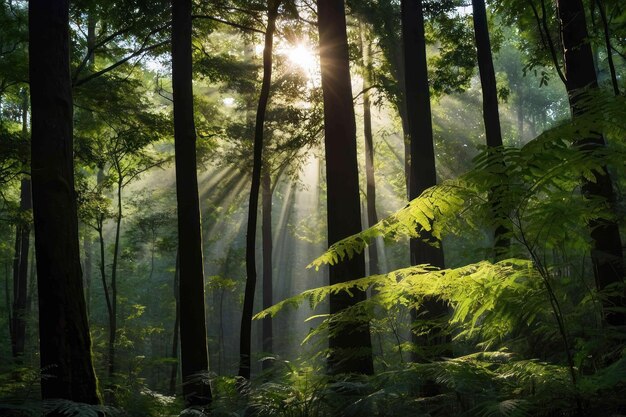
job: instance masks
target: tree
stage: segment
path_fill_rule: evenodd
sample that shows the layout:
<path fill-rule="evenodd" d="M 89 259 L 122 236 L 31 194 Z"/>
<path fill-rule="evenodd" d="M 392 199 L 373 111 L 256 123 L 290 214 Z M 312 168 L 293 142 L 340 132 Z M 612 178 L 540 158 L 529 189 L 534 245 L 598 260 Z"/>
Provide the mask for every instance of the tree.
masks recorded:
<path fill-rule="evenodd" d="M 376 208 L 376 187 L 374 171 L 374 148 L 372 126 L 371 105 L 372 71 L 372 52 L 371 39 L 368 38 L 365 28 L 361 25 L 359 28 L 362 52 L 363 68 L 363 122 L 365 153 L 366 191 L 368 227 L 371 227 L 378 222 L 378 216 Z M 379 273 L 377 244 L 373 244 L 368 247 L 369 262 L 369 275 L 374 275 Z"/>
<path fill-rule="evenodd" d="M 406 100 L 411 152 L 409 186 L 409 199 L 412 200 L 418 197 L 428 188 L 436 185 L 436 171 L 427 65 L 423 10 L 422 1 L 403 0 L 401 4 L 402 10 L 402 32 L 404 53 Z M 422 233 L 422 239 L 410 239 L 410 259 L 411 265 L 429 264 L 439 268 L 444 268 L 444 254 L 439 242 L 436 242 L 425 229 Z M 428 318 L 435 319 L 446 313 L 446 308 L 442 303 L 428 298 L 422 307 L 426 312 Z M 413 333 L 412 336 L 416 350 L 420 344 L 432 344 L 430 340 L 424 340 Z M 418 317 L 418 310 L 412 309 L 412 318 L 414 322 Z M 419 361 L 425 359 L 423 354 L 415 354 L 414 360 Z"/>
<path fill-rule="evenodd" d="M 498 106 L 498 94 L 492 57 L 487 18 L 486 9 L 484 0 L 472 0 L 474 30 L 478 60 L 479 71 L 483 100 L 483 116 L 485 127 L 486 142 L 488 147 L 493 148 L 501 147 L 503 145 Z M 508 230 L 500 224 L 496 226 L 494 247 L 496 259 L 503 256 L 505 254 L 510 243 L 506 235 Z M 498 186 L 492 193 L 490 197 L 492 199 L 494 206 L 500 206 Z"/>
<path fill-rule="evenodd" d="M 503 146 L 498 109 L 498 102 L 497 89 L 490 43 L 486 9 L 484 0 L 472 0 L 474 30 L 478 60 L 479 72 L 481 83 L 483 99 L 483 115 L 485 124 L 486 138 L 488 147 L 496 147 Z"/>
<path fill-rule="evenodd" d="M 584 115 L 589 110 L 584 104 L 584 91 L 591 92 L 597 90 L 598 86 L 591 48 L 588 37 L 585 15 L 582 0 L 558 0 L 556 6 L 561 29 L 566 86 L 573 120 Z M 623 288 L 624 278 L 624 262 L 619 227 L 613 219 L 596 218 L 588 221 L 593 245 L 591 255 L 596 286 L 599 291 L 613 291 L 617 294 L 603 297 L 602 302 L 604 318 L 607 324 L 615 326 L 623 326 L 626 322 L 626 299 Z M 593 180 L 583 179 L 582 194 L 590 198 L 603 198 L 613 209 L 615 205 L 615 195 L 611 178 L 606 167 L 593 171 Z M 576 144 L 583 152 L 607 146 L 603 135 L 595 135 L 590 137 L 579 139 Z M 611 289 L 615 284 L 619 287 Z"/>
<path fill-rule="evenodd" d="M 39 302 L 39 322 L 41 365 L 43 372 L 52 376 L 41 381 L 43 399 L 59 398 L 96 405 L 99 401 L 91 356 L 91 342 L 87 320 L 79 256 L 77 213 L 74 187 L 72 135 L 72 97 L 69 67 L 69 2 L 64 0 L 53 2 L 42 0 L 32 0 L 29 6 L 29 43 L 32 122 L 32 144 L 31 149 L 33 206 Z"/>
<path fill-rule="evenodd" d="M 353 12 L 370 23 L 384 59 L 380 68 L 372 71 L 372 83 L 383 92 L 396 107 L 402 123 L 402 132 L 404 139 L 404 166 L 406 185 L 406 195 L 409 196 L 410 158 L 410 136 L 407 110 L 405 81 L 406 77 L 402 46 L 402 30 L 397 17 L 401 13 L 399 3 L 393 0 L 368 1 L 360 0 L 348 2 Z M 424 13 L 429 17 L 431 34 L 428 39 L 437 39 L 438 53 L 429 60 L 433 67 L 431 74 L 431 87 L 435 94 L 463 92 L 469 86 L 473 73 L 475 62 L 471 54 L 474 46 L 469 40 L 465 17 L 457 14 L 455 10 L 458 2 L 454 0 L 438 2 L 425 2 Z"/>
<path fill-rule="evenodd" d="M 180 298 L 185 300 L 180 306 L 181 370 L 183 382 L 183 392 L 187 406 L 204 406 L 212 400 L 210 385 L 204 383 L 198 374 L 208 371 L 208 357 L 206 336 L 204 282 L 201 227 L 196 161 L 196 135 L 194 122 L 191 41 L 192 30 L 191 9 L 191 0 L 172 0 L 172 77 L 174 112 L 175 155 L 176 163 L 176 183 L 178 216 L 179 287 Z"/>
<path fill-rule="evenodd" d="M 256 280 L 256 234 L 258 211 L 258 200 L 261 183 L 264 123 L 270 93 L 272 70 L 273 38 L 280 4 L 281 0 L 268 0 L 268 22 L 265 37 L 263 56 L 263 79 L 256 117 L 254 139 L 254 155 L 251 190 L 249 200 L 247 233 L 246 234 L 246 272 L 247 276 L 241 325 L 240 346 L 240 359 L 239 376 L 250 379 L 251 349 L 251 328 Z"/>
<path fill-rule="evenodd" d="M 90 190 L 88 178 L 84 178 L 84 171 L 79 178 L 81 195 L 79 213 L 84 224 L 88 225 L 96 231 L 99 243 L 99 268 L 108 317 L 108 351 L 107 355 L 108 377 L 112 378 L 117 371 L 116 346 L 119 328 L 118 323 L 118 302 L 120 275 L 120 255 L 122 251 L 122 224 L 124 217 L 123 191 L 130 184 L 151 168 L 162 165 L 167 159 L 155 154 L 149 146 L 160 138 L 166 129 L 166 121 L 164 117 L 150 108 L 150 103 L 141 96 L 138 80 L 129 78 L 122 80 L 110 75 L 106 75 L 92 81 L 92 85 L 99 84 L 106 88 L 106 95 L 101 95 L 97 93 L 83 94 L 77 98 L 78 104 L 82 109 L 86 108 L 90 111 L 78 111 L 75 117 L 75 132 L 77 155 L 83 164 L 94 167 L 97 173 L 94 188 Z M 109 276 L 107 276 L 105 228 L 107 221 L 112 218 L 114 223 L 112 259 Z M 111 210 L 109 199 L 105 196 L 109 190 L 114 194 L 115 208 Z"/>
<path fill-rule="evenodd" d="M 356 148 L 356 128 L 350 76 L 344 1 L 320 0 L 318 4 L 318 20 L 322 84 L 324 108 L 324 122 L 327 192 L 328 232 L 328 241 L 330 245 L 361 230 L 357 159 Z M 349 373 L 373 374 L 373 366 L 369 322 L 365 320 L 352 320 L 346 323 L 338 319 L 330 328 L 329 343 L 330 353 L 328 364 L 330 374 Z M 362 253 L 349 260 L 330 267 L 330 284 L 348 281 L 355 278 L 362 277 L 365 273 L 364 257 Z M 367 297 L 364 291 L 356 291 L 352 297 L 346 293 L 335 294 L 330 297 L 330 314 L 339 318 L 338 314 Z"/>

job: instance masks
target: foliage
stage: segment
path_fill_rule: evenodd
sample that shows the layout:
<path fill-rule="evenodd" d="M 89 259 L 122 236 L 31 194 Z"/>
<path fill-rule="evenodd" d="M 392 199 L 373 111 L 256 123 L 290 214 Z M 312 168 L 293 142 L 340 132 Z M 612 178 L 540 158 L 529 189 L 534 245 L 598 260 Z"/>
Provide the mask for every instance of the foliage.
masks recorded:
<path fill-rule="evenodd" d="M 626 407 L 624 329 L 602 326 L 602 301 L 624 291 L 619 285 L 596 292 L 590 262 L 589 220 L 603 218 L 624 225 L 625 96 L 583 92 L 584 115 L 570 122 L 566 95 L 554 65 L 560 66 L 559 25 L 552 2 L 541 0 L 499 0 L 488 2 L 503 136 L 508 147 L 475 150 L 483 131 L 469 5 L 458 0 L 424 1 L 438 171 L 441 183 L 405 205 L 402 75 L 398 0 L 346 0 L 354 86 L 360 85 L 361 33 L 371 45 L 371 90 L 378 212 L 396 212 L 365 231 L 335 244 L 304 271 L 299 268 L 325 245 L 324 169 L 319 150 L 323 120 L 318 68 L 303 68 L 289 56 L 291 48 L 317 43 L 315 1 L 289 0 L 281 6 L 276 37 L 275 75 L 266 122 L 265 166 L 272 172 L 275 294 L 288 297 L 256 317 L 274 316 L 274 352 L 252 363 L 255 376 L 249 384 L 228 376 L 235 367 L 242 291 L 245 191 L 251 165 L 253 118 L 260 82 L 259 44 L 265 27 L 267 0 L 194 1 L 193 69 L 205 264 L 208 335 L 212 373 L 200 376 L 211 383 L 215 396 L 211 411 L 214 416 L 516 416 L 621 415 Z M 29 141 L 21 119 L 28 112 L 27 1 L 0 1 L 0 331 L 0 415 L 35 416 L 54 409 L 65 415 L 171 416 L 183 409 L 176 353 L 176 195 L 173 185 L 170 73 L 169 66 L 170 0 L 72 1 L 70 34 L 74 111 L 75 177 L 81 227 L 81 255 L 95 365 L 107 406 L 93 406 L 65 401 L 39 401 L 39 381 L 47 374 L 38 370 L 36 264 L 30 260 L 26 354 L 12 359 L 6 334 L 14 285 L 12 281 L 16 225 L 32 221 L 30 211 L 19 213 L 20 181 L 29 171 Z M 370 321 L 377 375 L 371 376 L 325 376 L 328 332 L 346 331 L 357 316 Z M 616 0 L 584 1 L 600 86 L 609 85 L 608 59 L 599 7 L 606 9 L 619 86 L 624 87 L 625 8 Z M 342 284 L 304 290 L 324 283 L 327 267 L 363 251 L 377 239 L 388 245 L 378 245 L 381 265 L 389 272 Z M 390 244 L 427 235 L 427 243 L 444 246 L 447 269 L 419 265 L 407 268 L 406 246 Z M 109 339 L 104 287 L 110 290 L 113 267 L 117 272 L 117 372 L 104 377 Z M 581 179 L 592 181 L 605 165 L 615 181 L 616 201 L 581 196 Z M 367 290 L 372 297 L 332 318 L 323 311 L 329 294 Z M 433 299 L 443 300 L 451 314 L 436 319 L 410 318 L 413 308 L 427 309 Z M 506 257 L 494 257 L 491 238 L 497 226 L 505 226 L 512 243 Z M 577 147 L 578 141 L 601 133 L 609 145 L 592 149 Z M 296 304 L 304 307 L 287 318 L 276 313 Z M 433 359 L 422 363 L 408 362 L 409 353 Z M 411 339 L 412 333 L 427 343 L 417 346 Z M 189 410 L 185 415 L 205 415 L 201 409 Z M 260 372 L 264 360 L 274 366 Z M 354 90 L 356 102 L 364 93 Z"/>
<path fill-rule="evenodd" d="M 275 314 L 285 307 L 307 301 L 314 308 L 331 294 L 371 289 L 370 299 L 325 320 L 312 334 L 328 331 L 347 331 L 340 325 L 363 315 L 374 321 L 386 320 L 381 312 L 398 308 L 428 308 L 428 299 L 444 300 L 451 310 L 446 332 L 458 348 L 479 352 L 468 356 L 416 366 L 425 381 L 431 376 L 436 383 L 454 391 L 457 399 L 470 391 L 469 399 L 460 398 L 455 412 L 473 415 L 538 415 L 551 412 L 539 407 L 546 401 L 560 412 L 580 410 L 583 402 L 591 414 L 599 405 L 598 395 L 608 395 L 614 403 L 608 407 L 617 407 L 620 403 L 613 394 L 625 388 L 615 372 L 624 366 L 623 352 L 614 352 L 612 346 L 621 346 L 622 338 L 619 332 L 596 327 L 600 313 L 598 300 L 624 288 L 616 287 L 601 293 L 591 288 L 589 275 L 584 273 L 584 259 L 590 248 L 587 225 L 593 218 L 618 219 L 620 211 L 610 202 L 580 195 L 580 178 L 595 182 L 595 173 L 607 166 L 622 175 L 625 153 L 621 143 L 591 149 L 575 146 L 578 139 L 601 133 L 610 138 L 622 138 L 626 132 L 624 99 L 595 93 L 581 97 L 589 111 L 584 117 L 549 130 L 522 148 L 485 149 L 475 160 L 475 168 L 458 178 L 433 187 L 405 207 L 367 230 L 336 243 L 308 266 L 318 268 L 325 264 L 334 264 L 363 250 L 378 236 L 397 241 L 403 237 L 419 238 L 425 232 L 439 240 L 451 234 L 477 234 L 482 229 L 504 225 L 514 242 L 508 259 L 497 262 L 483 261 L 455 268 L 439 269 L 426 265 L 419 265 L 339 284 L 313 289 L 282 301 L 257 315 L 256 319 Z M 417 334 L 430 325 L 419 320 L 410 327 Z M 495 348 L 496 364 L 485 363 Z M 498 204 L 493 204 L 487 196 L 498 192 Z M 536 355 L 546 358 L 545 363 L 527 359 Z M 523 381 L 531 381 L 531 386 L 524 392 Z M 540 375 L 550 375 L 542 383 Z M 471 390 L 480 386 L 480 394 Z"/>

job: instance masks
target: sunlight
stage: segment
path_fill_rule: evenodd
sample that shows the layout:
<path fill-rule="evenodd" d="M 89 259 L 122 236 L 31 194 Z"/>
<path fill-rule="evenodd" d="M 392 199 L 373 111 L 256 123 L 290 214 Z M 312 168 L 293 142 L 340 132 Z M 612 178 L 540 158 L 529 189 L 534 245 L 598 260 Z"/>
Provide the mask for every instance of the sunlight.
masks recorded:
<path fill-rule="evenodd" d="M 302 71 L 309 79 L 317 79 L 319 72 L 319 61 L 315 50 L 308 45 L 303 43 L 299 43 L 295 45 L 279 48 L 277 52 L 287 58 L 287 62 L 293 69 Z"/>
<path fill-rule="evenodd" d="M 309 46 L 303 44 L 299 44 L 295 46 L 285 49 L 284 52 L 290 62 L 294 66 L 299 67 L 304 70 L 309 72 L 317 70 L 318 65 L 315 53 Z"/>

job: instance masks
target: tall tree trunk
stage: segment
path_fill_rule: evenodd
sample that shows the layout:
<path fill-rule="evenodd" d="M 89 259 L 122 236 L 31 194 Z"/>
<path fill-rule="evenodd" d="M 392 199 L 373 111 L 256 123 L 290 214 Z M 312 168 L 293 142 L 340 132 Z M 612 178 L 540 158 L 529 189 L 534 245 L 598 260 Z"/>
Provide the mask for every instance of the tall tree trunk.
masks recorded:
<path fill-rule="evenodd" d="M 379 222 L 376 208 L 376 188 L 374 170 L 374 153 L 371 110 L 370 94 L 370 90 L 372 82 L 372 75 L 371 44 L 366 37 L 365 31 L 361 26 L 360 30 L 363 62 L 364 67 L 363 86 L 363 121 L 365 149 L 366 192 L 368 228 Z M 377 248 L 378 244 L 381 240 L 377 240 L 376 242 L 368 247 L 369 263 L 369 275 L 379 274 L 378 255 Z"/>
<path fill-rule="evenodd" d="M 176 256 L 174 282 L 173 288 L 175 303 L 175 318 L 173 332 L 172 342 L 171 357 L 175 362 L 172 363 L 172 367 L 170 372 L 169 393 L 172 396 L 176 394 L 176 388 L 177 376 L 179 367 L 178 354 L 180 319 L 180 307 L 179 284 L 180 280 L 179 271 L 180 271 L 179 264 L 179 255 L 177 251 Z"/>
<path fill-rule="evenodd" d="M 109 379 L 113 377 L 116 370 L 115 351 L 115 347 L 117 331 L 117 274 L 120 244 L 121 230 L 121 221 L 123 216 L 122 197 L 123 177 L 118 163 L 116 163 L 118 177 L 117 186 L 117 211 L 115 219 L 116 224 L 114 241 L 113 256 L 111 268 L 110 297 L 110 305 L 111 309 L 109 317 L 108 363 L 108 373 Z"/>
<path fill-rule="evenodd" d="M 323 93 L 327 191 L 328 235 L 329 245 L 361 231 L 360 201 L 356 144 L 356 128 L 350 76 L 344 0 L 318 0 L 318 18 L 322 87 Z M 331 327 L 329 337 L 330 355 L 328 359 L 329 374 L 350 373 L 373 374 L 373 365 L 369 321 L 355 321 L 348 324 L 344 321 Z M 365 276 L 364 255 L 361 253 L 330 267 L 329 272 L 330 285 Z M 335 315 L 355 304 L 366 299 L 366 293 L 362 291 L 353 291 L 353 297 L 345 293 L 330 295 L 330 315 Z"/>
<path fill-rule="evenodd" d="M 557 0 L 557 10 L 561 25 L 564 56 L 566 84 L 572 116 L 575 119 L 583 115 L 587 110 L 580 102 L 580 93 L 586 89 L 597 89 L 598 87 L 582 0 Z M 599 218 L 588 221 L 593 245 L 591 254 L 597 289 L 601 291 L 614 284 L 623 284 L 624 270 L 624 262 L 619 227 L 615 221 Z M 612 181 L 605 166 L 594 172 L 595 182 L 583 179 L 582 194 L 589 197 L 601 197 L 614 207 L 615 197 Z M 603 298 L 603 312 L 606 323 L 615 326 L 626 325 L 626 298 L 622 291 L 621 295 L 614 295 Z M 595 149 L 606 145 L 604 137 L 600 134 L 580 140 L 576 143 L 583 151 Z M 620 310 L 614 311 L 615 306 Z"/>
<path fill-rule="evenodd" d="M 86 313 L 79 255 L 77 208 L 73 168 L 72 98 L 69 63 L 69 1 L 30 0 L 29 5 L 29 68 L 32 116 L 32 139 L 31 154 L 33 207 L 37 264 L 41 369 L 51 377 L 41 380 L 42 398 L 47 399 L 60 398 L 94 405 L 99 402 L 91 355 L 91 342 Z M 52 412 L 51 416 L 59 416 L 61 412 Z"/>
<path fill-rule="evenodd" d="M 258 201 L 261 179 L 263 142 L 265 115 L 269 99 L 272 73 L 273 39 L 280 0 L 268 0 L 268 20 L 265 37 L 263 56 L 263 78 L 256 117 L 254 139 L 254 154 L 252 180 L 249 202 L 248 221 L 246 239 L 246 279 L 240 337 L 240 357 L 239 376 L 250 379 L 251 357 L 251 328 L 256 281 L 256 238 Z"/>
<path fill-rule="evenodd" d="M 194 119 L 192 75 L 192 23 L 191 16 L 192 4 L 191 0 L 172 0 L 172 73 L 173 91 L 177 203 L 178 211 L 178 248 L 180 267 L 179 290 L 180 297 L 186 301 L 180 305 L 181 370 L 183 385 L 183 392 L 187 406 L 202 405 L 209 404 L 212 398 L 210 386 L 202 382 L 197 373 L 208 372 L 208 357 L 205 312 L 204 278 L 200 208 L 198 190 L 196 150 L 196 136 Z"/>
<path fill-rule="evenodd" d="M 490 42 L 485 2 L 484 0 L 472 0 L 474 30 L 483 101 L 483 115 L 487 146 L 491 148 L 503 146 L 499 115 L 497 89 Z M 511 242 L 507 236 L 508 230 L 503 224 L 505 219 L 501 219 L 496 227 L 494 235 L 494 251 L 496 260 L 506 255 Z M 498 205 L 501 193 L 501 188 L 496 186 L 489 197 L 494 206 Z"/>
<path fill-rule="evenodd" d="M 395 103 L 401 122 L 404 153 L 404 166 L 406 193 L 407 199 L 410 193 L 409 190 L 410 168 L 410 139 L 406 101 L 405 68 L 403 47 L 400 36 L 397 42 L 387 43 L 388 47 L 383 49 L 390 65 L 391 74 L 398 82 L 398 90 Z M 387 37 L 396 39 L 396 31 L 398 23 L 393 13 L 383 13 L 384 26 Z M 382 7 L 389 7 L 394 0 L 385 0 L 384 2 L 380 2 Z"/>
<path fill-rule="evenodd" d="M 21 181 L 20 188 L 20 218 L 16 225 L 15 253 L 14 257 L 13 274 L 13 290 L 14 294 L 13 301 L 12 323 L 11 328 L 12 355 L 17 361 L 24 355 L 26 332 L 26 317 L 28 294 L 28 264 L 30 244 L 31 221 L 29 212 L 32 208 L 31 193 L 31 182 L 29 177 L 25 176 Z M 22 132 L 23 140 L 27 140 L 28 132 L 28 96 L 26 91 L 22 91 L 23 96 L 22 111 Z"/>
<path fill-rule="evenodd" d="M 498 107 L 497 89 L 489 36 L 487 17 L 485 4 L 484 0 L 472 0 L 474 29 L 476 44 L 483 100 L 483 116 L 485 127 L 487 147 L 498 147 L 503 145 L 502 140 Z"/>
<path fill-rule="evenodd" d="M 406 97 L 410 138 L 411 157 L 410 174 L 410 200 L 415 199 L 426 189 L 436 185 L 436 174 L 433 131 L 432 126 L 424 28 L 424 19 L 421 1 L 402 0 L 401 4 L 402 28 L 404 50 Z M 432 236 L 425 231 L 421 230 L 422 239 L 410 239 L 410 257 L 411 265 L 417 265 L 427 263 L 440 268 L 445 267 L 442 246 L 434 247 L 423 240 L 434 240 Z M 446 314 L 447 310 L 444 304 L 428 298 L 420 308 L 423 317 L 430 319 L 435 319 Z M 419 346 L 432 344 L 431 337 L 436 335 L 436 329 L 432 328 L 431 334 L 421 338 L 412 332 L 412 339 L 416 349 L 413 353 L 413 360 L 417 362 L 425 360 L 424 355 L 419 353 Z M 413 309 L 411 313 L 413 321 L 417 319 L 418 311 Z M 431 389 L 425 394 L 431 394 Z"/>
<path fill-rule="evenodd" d="M 115 326 L 111 323 L 114 313 L 111 297 L 111 292 L 107 280 L 106 275 L 105 252 L 105 245 L 103 233 L 104 221 L 104 216 L 101 214 L 97 221 L 97 225 L 96 230 L 98 235 L 100 259 L 99 268 L 103 290 L 107 311 L 107 315 L 109 323 L 109 349 L 107 353 L 108 357 L 107 356 L 108 362 L 107 369 L 110 369 L 111 353 L 110 346 L 112 346 L 111 341 L 111 329 Z"/>
<path fill-rule="evenodd" d="M 273 303 L 273 268 L 272 259 L 273 253 L 272 230 L 272 195 L 271 178 L 268 166 L 263 170 L 262 183 L 262 239 L 263 261 L 263 309 L 269 308 Z M 273 351 L 273 333 L 272 318 L 268 316 L 263 319 L 262 328 L 262 349 L 265 354 L 271 354 Z M 273 363 L 269 360 L 263 361 L 263 369 L 268 369 Z"/>

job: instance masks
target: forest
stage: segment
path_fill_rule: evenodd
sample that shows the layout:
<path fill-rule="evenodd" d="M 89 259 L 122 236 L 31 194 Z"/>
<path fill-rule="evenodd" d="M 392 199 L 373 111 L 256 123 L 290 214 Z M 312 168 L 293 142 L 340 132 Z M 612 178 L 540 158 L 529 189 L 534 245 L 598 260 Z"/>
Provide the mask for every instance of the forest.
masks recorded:
<path fill-rule="evenodd" d="M 615 0 L 0 0 L 0 417 L 34 416 L 401 417 L 626 416 L 626 297 L 624 256 L 626 223 L 626 3 Z"/>

